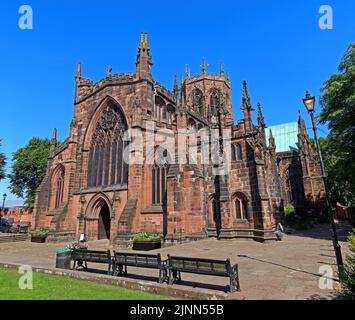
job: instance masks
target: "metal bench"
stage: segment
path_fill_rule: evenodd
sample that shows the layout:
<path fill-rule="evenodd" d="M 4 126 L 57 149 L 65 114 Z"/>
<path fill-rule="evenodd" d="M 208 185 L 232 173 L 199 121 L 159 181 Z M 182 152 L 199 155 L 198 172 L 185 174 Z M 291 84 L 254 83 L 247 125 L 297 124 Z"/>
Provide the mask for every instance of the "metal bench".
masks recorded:
<path fill-rule="evenodd" d="M 240 287 L 238 269 L 238 265 L 236 264 L 232 266 L 230 259 L 224 260 L 217 260 L 196 258 L 182 257 L 172 256 L 168 255 L 168 264 L 169 280 L 169 284 L 173 284 L 174 280 L 176 280 L 181 284 L 181 272 L 182 272 L 215 276 L 228 277 L 230 280 L 230 292 L 240 291 Z"/>
<path fill-rule="evenodd" d="M 71 260 L 74 260 L 73 269 L 77 269 L 79 267 L 83 267 L 84 271 L 88 269 L 87 264 L 87 262 L 100 263 L 104 264 L 108 264 L 108 275 L 112 274 L 112 260 L 110 250 L 104 251 L 89 250 L 83 249 L 77 249 L 72 252 Z"/>
<path fill-rule="evenodd" d="M 113 263 L 113 275 L 117 276 L 122 275 L 127 276 L 127 266 L 146 268 L 157 269 L 159 270 L 159 283 L 163 283 L 167 278 L 166 261 L 162 261 L 161 256 L 159 253 L 155 255 L 151 254 L 143 254 L 131 253 L 115 252 L 114 250 Z"/>

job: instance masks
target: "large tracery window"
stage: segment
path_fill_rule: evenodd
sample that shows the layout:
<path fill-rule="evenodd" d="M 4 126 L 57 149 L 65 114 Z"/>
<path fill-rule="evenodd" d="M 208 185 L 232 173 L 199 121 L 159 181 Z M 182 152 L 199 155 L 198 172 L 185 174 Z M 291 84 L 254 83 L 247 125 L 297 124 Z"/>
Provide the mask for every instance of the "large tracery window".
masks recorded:
<path fill-rule="evenodd" d="M 88 177 L 88 187 L 102 186 L 119 185 L 127 184 L 128 178 L 128 164 L 125 163 L 124 158 L 124 150 L 128 145 L 128 141 L 124 141 L 124 133 L 127 129 L 127 124 L 122 111 L 115 103 L 108 103 L 98 121 L 92 137 L 89 154 Z"/>
<path fill-rule="evenodd" d="M 168 170 L 167 151 L 168 150 L 164 150 L 162 154 L 163 158 L 162 160 L 155 157 L 155 161 L 152 167 L 152 205 L 166 205 L 166 190 L 167 192 L 166 183 L 166 179 Z"/>

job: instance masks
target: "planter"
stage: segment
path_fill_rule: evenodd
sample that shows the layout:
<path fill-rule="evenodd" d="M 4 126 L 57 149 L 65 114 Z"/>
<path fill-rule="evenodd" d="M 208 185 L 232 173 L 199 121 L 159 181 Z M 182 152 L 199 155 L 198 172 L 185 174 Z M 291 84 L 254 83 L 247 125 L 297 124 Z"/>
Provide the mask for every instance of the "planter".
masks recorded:
<path fill-rule="evenodd" d="M 67 249 L 61 249 L 63 250 L 58 250 L 56 253 L 56 268 L 65 269 L 71 269 L 71 254 L 72 256 L 71 250 Z"/>
<path fill-rule="evenodd" d="M 32 236 L 31 237 L 31 242 L 40 243 L 45 243 L 46 239 L 46 237 Z"/>
<path fill-rule="evenodd" d="M 142 251 L 146 251 L 153 250 L 161 248 L 161 241 L 134 241 L 133 244 L 133 250 Z"/>

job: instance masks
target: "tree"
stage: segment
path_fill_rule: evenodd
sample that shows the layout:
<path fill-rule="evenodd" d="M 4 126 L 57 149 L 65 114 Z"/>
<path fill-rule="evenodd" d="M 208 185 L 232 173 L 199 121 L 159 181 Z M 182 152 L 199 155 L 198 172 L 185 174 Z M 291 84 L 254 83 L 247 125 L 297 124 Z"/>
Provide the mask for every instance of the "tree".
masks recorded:
<path fill-rule="evenodd" d="M 19 197 L 24 198 L 27 206 L 32 210 L 34 203 L 36 190 L 45 176 L 47 163 L 50 152 L 50 139 L 32 138 L 25 147 L 19 149 L 13 153 L 11 171 L 9 175 L 10 187 L 9 187 L 12 192 Z"/>
<path fill-rule="evenodd" d="M 354 194 L 351 189 L 349 182 L 349 177 L 345 176 L 346 172 L 343 168 L 345 164 L 343 159 L 347 156 L 344 155 L 344 151 L 337 149 L 336 141 L 332 138 L 320 138 L 319 140 L 325 165 L 327 172 L 327 179 L 330 195 L 332 205 L 335 206 L 337 202 L 350 207 L 354 205 Z"/>
<path fill-rule="evenodd" d="M 332 178 L 339 185 L 333 187 L 333 192 L 337 187 L 342 189 L 337 191 L 344 205 L 355 206 L 355 182 L 352 175 L 355 171 L 355 76 L 355 43 L 352 43 L 343 57 L 338 68 L 339 73 L 333 75 L 326 81 L 321 89 L 323 94 L 320 100 L 322 106 L 322 110 L 319 117 L 319 122 L 323 124 L 327 123 L 330 131 L 328 137 L 328 141 L 323 141 L 323 150 L 325 154 L 325 159 L 329 176 L 329 184 L 333 183 Z"/>
<path fill-rule="evenodd" d="M 5 177 L 5 169 L 6 161 L 6 157 L 4 153 L 0 152 L 0 180 L 4 179 Z M 0 148 L 1 146 L 1 139 L 0 141 Z"/>
<path fill-rule="evenodd" d="M 353 229 L 352 234 L 349 235 L 348 240 L 349 245 L 350 253 L 347 258 L 346 261 L 344 268 L 341 272 L 340 275 L 340 280 L 345 289 L 345 292 L 348 294 L 350 298 L 355 299 L 355 229 Z"/>

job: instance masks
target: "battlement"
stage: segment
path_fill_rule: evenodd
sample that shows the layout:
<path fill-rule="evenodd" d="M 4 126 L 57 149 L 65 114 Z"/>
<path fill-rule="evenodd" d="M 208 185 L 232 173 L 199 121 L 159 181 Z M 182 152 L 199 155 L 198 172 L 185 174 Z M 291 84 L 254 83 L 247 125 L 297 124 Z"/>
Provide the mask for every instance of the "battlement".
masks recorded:
<path fill-rule="evenodd" d="M 116 85 L 130 83 L 138 80 L 135 72 L 126 73 L 114 74 L 113 75 L 109 74 L 104 78 L 95 83 L 91 79 L 85 78 L 77 78 L 77 101 L 83 100 L 83 99 L 92 94 L 93 94 L 104 87 L 110 85 Z"/>

